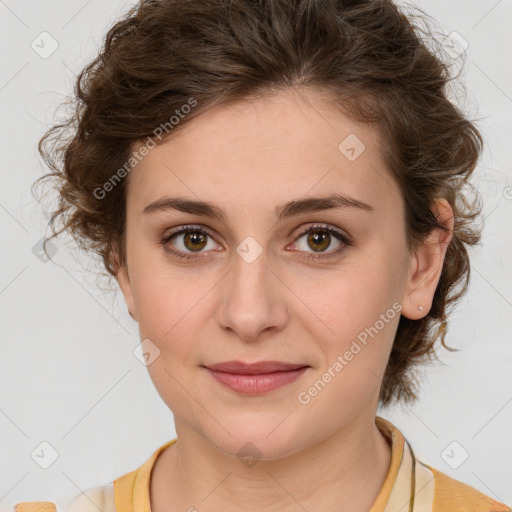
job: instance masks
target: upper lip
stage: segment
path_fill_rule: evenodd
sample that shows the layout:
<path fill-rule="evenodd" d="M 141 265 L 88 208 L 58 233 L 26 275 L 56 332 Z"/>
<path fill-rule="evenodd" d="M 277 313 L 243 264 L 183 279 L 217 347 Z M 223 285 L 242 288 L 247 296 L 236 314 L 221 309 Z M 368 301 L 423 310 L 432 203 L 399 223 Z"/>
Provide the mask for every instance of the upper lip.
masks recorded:
<path fill-rule="evenodd" d="M 247 363 L 240 361 L 227 361 L 225 362 L 205 366 L 208 368 L 215 371 L 219 371 L 228 373 L 245 374 L 263 374 L 281 371 L 287 371 L 309 366 L 304 364 L 288 363 L 277 361 L 263 361 L 252 363 Z"/>

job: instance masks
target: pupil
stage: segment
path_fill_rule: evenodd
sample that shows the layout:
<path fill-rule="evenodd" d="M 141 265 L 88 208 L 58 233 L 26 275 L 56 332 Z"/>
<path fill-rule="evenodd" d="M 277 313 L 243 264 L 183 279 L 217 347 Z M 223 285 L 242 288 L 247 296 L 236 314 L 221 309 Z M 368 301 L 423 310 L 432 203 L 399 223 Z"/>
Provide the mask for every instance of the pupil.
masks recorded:
<path fill-rule="evenodd" d="M 191 234 L 187 235 L 186 240 L 187 241 L 192 241 L 193 247 L 188 247 L 192 249 L 193 249 L 198 247 L 197 243 L 201 244 L 202 241 L 204 244 L 204 235 L 196 232 L 196 233 Z"/>
<path fill-rule="evenodd" d="M 310 236 L 310 237 L 315 245 L 322 245 L 323 243 L 324 247 L 322 248 L 325 248 L 325 243 L 324 243 L 327 239 L 328 235 L 324 233 L 320 235 L 312 233 Z"/>

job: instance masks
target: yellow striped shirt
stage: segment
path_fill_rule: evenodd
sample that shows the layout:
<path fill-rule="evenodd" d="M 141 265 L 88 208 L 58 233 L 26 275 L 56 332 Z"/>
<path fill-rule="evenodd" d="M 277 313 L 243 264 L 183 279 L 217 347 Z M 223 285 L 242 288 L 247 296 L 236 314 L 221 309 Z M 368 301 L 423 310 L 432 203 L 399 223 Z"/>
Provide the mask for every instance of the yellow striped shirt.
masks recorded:
<path fill-rule="evenodd" d="M 389 421 L 377 416 L 375 421 L 377 426 L 387 439 L 391 447 L 391 459 L 389 469 L 382 487 L 369 512 L 512 512 L 512 508 L 485 495 L 467 484 L 454 479 L 417 459 L 409 443 L 398 429 Z M 150 512 L 150 474 L 157 458 L 166 448 L 178 440 L 173 439 L 158 448 L 147 461 L 138 468 L 118 478 L 106 486 L 89 490 L 73 499 L 64 512 L 98 512 L 98 508 L 103 512 Z M 39 502 L 28 502 L 33 505 Z"/>

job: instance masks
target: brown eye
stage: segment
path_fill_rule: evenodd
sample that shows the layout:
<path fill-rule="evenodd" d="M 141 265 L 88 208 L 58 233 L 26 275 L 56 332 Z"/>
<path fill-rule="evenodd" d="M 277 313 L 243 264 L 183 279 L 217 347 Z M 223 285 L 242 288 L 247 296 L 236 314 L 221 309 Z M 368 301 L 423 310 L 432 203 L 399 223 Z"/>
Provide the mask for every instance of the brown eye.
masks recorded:
<path fill-rule="evenodd" d="M 307 240 L 310 247 L 316 249 L 314 250 L 323 251 L 329 247 L 330 241 L 332 236 L 325 231 L 319 230 L 315 231 L 310 231 Z"/>
<path fill-rule="evenodd" d="M 183 228 L 170 234 L 160 241 L 166 251 L 172 255 L 181 259 L 191 259 L 196 257 L 205 256 L 204 250 L 209 248 L 214 249 L 218 247 L 213 241 L 212 236 L 204 229 L 192 226 L 184 226 Z M 211 242 L 211 247 L 207 247 L 210 238 Z M 192 254 L 197 252 L 197 255 Z"/>
<path fill-rule="evenodd" d="M 297 239 L 295 252 L 301 253 L 305 253 L 302 257 L 306 259 L 311 260 L 333 257 L 339 256 L 346 248 L 352 245 L 351 239 L 346 235 L 336 229 L 321 225 L 317 226 L 311 226 L 302 232 Z M 333 241 L 338 243 L 332 250 L 326 250 L 332 245 Z M 303 243 L 300 239 L 304 239 Z"/>
<path fill-rule="evenodd" d="M 198 231 L 190 231 L 184 235 L 183 242 L 186 248 L 192 251 L 202 250 L 206 244 L 207 239 L 207 235 L 202 232 Z"/>
<path fill-rule="evenodd" d="M 306 253 L 300 257 L 309 260 L 313 260 L 338 256 L 348 247 L 352 245 L 351 238 L 338 230 L 322 225 L 310 227 L 302 232 L 296 240 L 299 241 L 298 246 L 293 251 L 297 253 Z M 215 243 L 212 235 L 202 227 L 188 226 L 182 226 L 182 228 L 164 237 L 160 242 L 168 254 L 180 260 L 190 260 L 210 256 L 207 251 L 209 239 L 211 240 L 211 249 L 216 249 L 220 246 Z M 334 249 L 327 250 L 334 242 L 338 242 Z"/>

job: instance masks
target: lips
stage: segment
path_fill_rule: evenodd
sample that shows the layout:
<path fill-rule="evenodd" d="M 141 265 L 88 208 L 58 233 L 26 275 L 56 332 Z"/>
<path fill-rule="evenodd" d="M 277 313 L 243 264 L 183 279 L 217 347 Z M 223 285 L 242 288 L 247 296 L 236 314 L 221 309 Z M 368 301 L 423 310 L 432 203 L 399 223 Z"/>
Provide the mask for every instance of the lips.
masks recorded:
<path fill-rule="evenodd" d="M 246 395 L 260 395 L 277 389 L 293 382 L 300 378 L 311 367 L 308 365 L 281 362 L 279 361 L 263 361 L 255 363 L 246 363 L 239 361 L 227 361 L 221 363 L 205 366 L 205 370 L 217 381 L 230 390 Z"/>
<path fill-rule="evenodd" d="M 308 366 L 303 364 L 288 363 L 277 361 L 264 361 L 253 363 L 245 363 L 241 361 L 227 361 L 225 362 L 205 366 L 211 370 L 233 374 L 248 375 L 268 374 L 271 373 L 289 371 L 299 369 Z"/>

